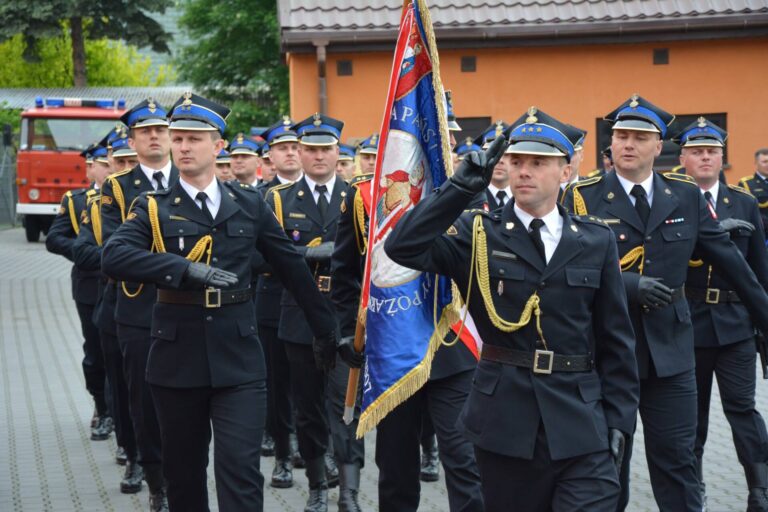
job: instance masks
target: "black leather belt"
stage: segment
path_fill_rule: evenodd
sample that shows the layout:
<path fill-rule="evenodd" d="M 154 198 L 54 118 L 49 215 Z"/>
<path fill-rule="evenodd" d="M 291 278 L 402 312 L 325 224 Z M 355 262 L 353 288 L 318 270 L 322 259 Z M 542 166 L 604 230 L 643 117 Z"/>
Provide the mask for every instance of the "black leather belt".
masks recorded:
<path fill-rule="evenodd" d="M 584 372 L 591 371 L 595 365 L 591 355 L 560 355 L 548 350 L 536 350 L 532 352 L 521 351 L 493 345 L 484 344 L 482 350 L 482 358 L 487 360 L 509 365 L 531 369 L 535 374 L 550 374 L 554 372 Z"/>
<path fill-rule="evenodd" d="M 253 292 L 252 288 L 237 290 L 226 290 L 209 288 L 205 290 L 175 290 L 157 289 L 157 302 L 162 303 L 193 305 L 199 305 L 208 308 L 217 308 L 223 305 L 241 303 L 251 300 Z"/>
<path fill-rule="evenodd" d="M 317 276 L 316 281 L 319 291 L 327 293 L 331 291 L 331 276 Z"/>
<path fill-rule="evenodd" d="M 727 290 L 716 288 L 708 288 L 704 289 L 696 288 L 686 288 L 686 297 L 692 300 L 703 301 L 708 304 L 731 303 L 740 303 L 741 300 L 736 292 L 732 290 Z"/>

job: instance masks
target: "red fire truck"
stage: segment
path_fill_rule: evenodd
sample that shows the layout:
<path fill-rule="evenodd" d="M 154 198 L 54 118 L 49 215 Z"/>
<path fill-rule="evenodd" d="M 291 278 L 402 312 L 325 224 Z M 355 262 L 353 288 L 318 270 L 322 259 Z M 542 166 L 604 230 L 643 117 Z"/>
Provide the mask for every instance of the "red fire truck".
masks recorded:
<path fill-rule="evenodd" d="M 16 181 L 18 194 L 17 213 L 22 215 L 27 241 L 38 242 L 40 231 L 46 233 L 59 208 L 62 196 L 69 189 L 89 186 L 85 173 L 84 160 L 79 154 L 92 143 L 97 142 L 112 129 L 119 118 L 125 111 L 125 100 L 64 98 L 44 98 L 37 97 L 35 106 L 22 112 L 20 143 L 17 155 L 17 174 Z"/>

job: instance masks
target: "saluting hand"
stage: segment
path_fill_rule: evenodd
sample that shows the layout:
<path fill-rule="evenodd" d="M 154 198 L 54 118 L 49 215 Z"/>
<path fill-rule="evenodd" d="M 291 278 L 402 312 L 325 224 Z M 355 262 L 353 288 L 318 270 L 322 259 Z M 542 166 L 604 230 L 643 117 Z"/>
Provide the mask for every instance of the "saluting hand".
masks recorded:
<path fill-rule="evenodd" d="M 200 285 L 204 287 L 226 288 L 238 283 L 238 278 L 236 274 L 215 267 L 211 267 L 203 263 L 197 262 L 191 262 L 184 274 L 184 281 L 191 284 Z"/>
<path fill-rule="evenodd" d="M 473 194 L 475 194 L 485 189 L 490 182 L 494 168 L 503 155 L 509 144 L 504 135 L 499 135 L 484 152 L 472 152 L 466 155 L 463 161 L 460 163 L 451 179 L 453 183 L 461 189 Z"/>

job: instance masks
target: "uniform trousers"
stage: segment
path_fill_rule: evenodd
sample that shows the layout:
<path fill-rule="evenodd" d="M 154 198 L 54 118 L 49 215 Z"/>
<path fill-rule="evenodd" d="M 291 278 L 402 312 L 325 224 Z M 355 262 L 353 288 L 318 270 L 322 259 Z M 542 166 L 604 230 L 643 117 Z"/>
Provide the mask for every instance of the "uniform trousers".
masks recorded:
<path fill-rule="evenodd" d="M 335 368 L 328 374 L 326 392 L 326 407 L 332 443 L 333 454 L 337 464 L 355 464 L 360 467 L 364 467 L 364 439 L 357 439 L 356 434 L 360 412 L 361 379 L 358 383 L 358 390 L 353 421 L 348 425 L 344 424 L 343 417 L 347 385 L 350 367 L 337 355 Z"/>
<path fill-rule="evenodd" d="M 545 431 L 540 423 L 532 460 L 506 456 L 474 447 L 482 481 L 482 490 L 486 512 L 613 512 L 616 508 L 619 492 L 618 474 L 609 450 L 558 460 L 552 460 L 548 449 Z"/>
<path fill-rule="evenodd" d="M 161 464 L 161 437 L 154 400 L 149 385 L 146 380 L 146 369 L 151 344 L 150 329 L 122 324 L 117 324 L 117 333 L 124 364 L 124 371 L 129 393 L 130 403 L 130 412 L 134 427 L 138 451 L 138 462 L 143 466 Z"/>
<path fill-rule="evenodd" d="M 100 339 L 104 361 L 104 365 L 109 383 L 108 387 L 111 395 L 112 413 L 117 444 L 125 450 L 128 460 L 137 461 L 137 449 L 134 429 L 130 414 L 129 403 L 129 394 L 125 377 L 123 359 L 116 334 L 100 329 Z"/>
<path fill-rule="evenodd" d="M 639 411 L 643 424 L 646 457 L 654 497 L 661 512 L 700 512 L 702 504 L 694 452 L 697 416 L 697 398 L 695 370 L 691 369 L 679 374 L 667 377 L 658 377 L 652 367 L 648 377 L 640 379 L 640 398 Z M 631 437 L 626 446 L 621 476 L 622 494 L 618 510 L 625 510 L 629 498 L 629 466 L 632 450 Z"/>
<path fill-rule="evenodd" d="M 101 347 L 98 328 L 93 321 L 94 306 L 76 301 L 75 303 L 80 322 L 84 340 L 83 347 L 84 356 L 82 364 L 86 388 L 93 398 L 99 415 L 108 414 L 105 394 L 106 376 L 104 358 Z"/>
<path fill-rule="evenodd" d="M 263 508 L 263 491 L 264 479 L 260 469 L 260 451 L 266 417 L 266 384 L 264 379 L 245 384 L 222 388 L 201 387 L 197 388 L 172 388 L 150 385 L 157 406 L 162 435 L 163 474 L 166 480 L 168 501 L 171 512 L 208 512 L 207 471 L 210 439 L 214 439 L 214 470 L 219 510 L 226 511 L 260 512 Z"/>
<path fill-rule="evenodd" d="M 308 345 L 289 342 L 285 342 L 284 347 L 290 367 L 290 374 L 291 392 L 296 412 L 295 423 L 300 456 L 306 461 L 313 460 L 319 457 L 324 456 L 328 448 L 329 434 L 329 425 L 325 402 L 326 398 L 326 376 L 316 367 L 312 347 Z"/>
<path fill-rule="evenodd" d="M 425 409 L 430 414 L 438 441 L 439 456 L 444 468 L 450 511 L 483 511 L 483 503 L 480 485 L 480 476 L 471 444 L 461 434 L 455 425 L 470 390 L 474 370 L 469 370 L 443 378 L 429 381 L 414 395 L 398 406 L 379 423 L 377 429 L 375 461 L 379 469 L 379 511 L 384 512 L 402 512 L 417 511 L 420 499 L 420 443 L 422 435 L 422 419 Z"/>
<path fill-rule="evenodd" d="M 279 459 L 285 459 L 291 455 L 290 446 L 290 434 L 294 432 L 292 399 L 290 389 L 290 369 L 283 341 L 278 339 L 276 327 L 258 323 L 258 332 L 264 353 L 267 370 L 267 419 L 266 430 L 273 438 L 275 445 L 275 456 Z"/>
<path fill-rule="evenodd" d="M 768 436 L 763 418 L 755 408 L 755 391 L 756 381 L 755 372 L 756 350 L 753 338 L 739 342 L 719 347 L 696 348 L 696 378 L 698 393 L 698 422 L 695 446 L 695 453 L 698 458 L 702 457 L 707 436 L 710 404 L 713 376 L 717 378 L 724 413 L 731 427 L 736 452 L 740 463 L 745 466 L 768 461 Z"/>

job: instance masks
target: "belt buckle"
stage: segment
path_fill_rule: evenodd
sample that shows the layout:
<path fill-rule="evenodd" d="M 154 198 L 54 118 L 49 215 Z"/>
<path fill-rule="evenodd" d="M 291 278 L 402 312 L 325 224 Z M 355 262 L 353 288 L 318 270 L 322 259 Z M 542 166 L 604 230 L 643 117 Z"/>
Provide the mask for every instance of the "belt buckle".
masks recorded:
<path fill-rule="evenodd" d="M 217 308 L 221 307 L 221 289 L 207 288 L 205 291 L 205 308 Z"/>
<path fill-rule="evenodd" d="M 331 288 L 331 276 L 319 276 L 317 279 L 317 284 L 319 291 L 324 292 L 330 292 Z"/>
<path fill-rule="evenodd" d="M 712 288 L 707 288 L 705 298 L 705 302 L 709 304 L 718 304 L 720 297 L 720 289 Z"/>
<path fill-rule="evenodd" d="M 538 349 L 534 351 L 533 369 L 533 373 L 538 374 L 544 374 L 548 375 L 552 373 L 553 364 L 554 358 L 554 352 L 549 350 L 544 350 Z M 544 363 L 542 366 L 542 357 L 546 358 Z"/>

